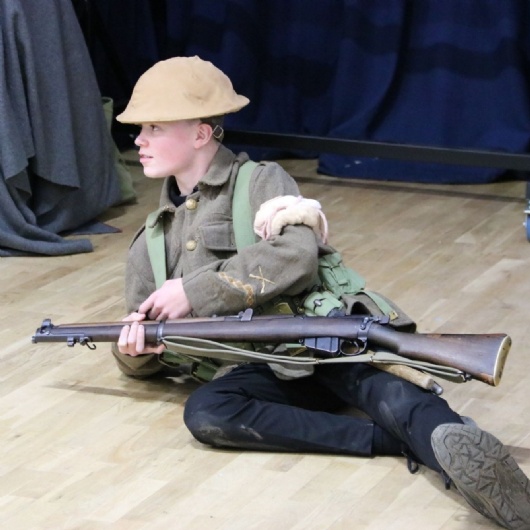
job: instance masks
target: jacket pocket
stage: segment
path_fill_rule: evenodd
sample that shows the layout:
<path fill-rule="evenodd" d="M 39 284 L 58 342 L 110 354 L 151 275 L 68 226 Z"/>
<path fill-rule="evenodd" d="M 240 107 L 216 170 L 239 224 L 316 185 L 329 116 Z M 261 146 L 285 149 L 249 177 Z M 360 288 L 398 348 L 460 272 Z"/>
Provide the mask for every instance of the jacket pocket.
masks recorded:
<path fill-rule="evenodd" d="M 204 224 L 200 227 L 200 232 L 203 244 L 206 249 L 213 251 L 236 252 L 236 248 L 233 231 L 232 223 L 228 221 L 219 221 L 221 222 L 216 222 Z"/>

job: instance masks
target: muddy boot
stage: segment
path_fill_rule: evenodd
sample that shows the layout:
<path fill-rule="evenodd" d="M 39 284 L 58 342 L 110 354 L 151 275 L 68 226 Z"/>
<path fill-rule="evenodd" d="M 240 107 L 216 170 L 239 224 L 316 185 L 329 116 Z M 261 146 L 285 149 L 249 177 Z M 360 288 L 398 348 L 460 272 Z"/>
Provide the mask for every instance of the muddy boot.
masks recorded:
<path fill-rule="evenodd" d="M 500 441 L 492 435 L 473 425 L 444 424 L 437 427 L 432 434 L 431 441 L 435 456 L 440 465 L 469 504 L 480 513 L 505 528 L 513 530 L 530 530 L 530 482 Z"/>

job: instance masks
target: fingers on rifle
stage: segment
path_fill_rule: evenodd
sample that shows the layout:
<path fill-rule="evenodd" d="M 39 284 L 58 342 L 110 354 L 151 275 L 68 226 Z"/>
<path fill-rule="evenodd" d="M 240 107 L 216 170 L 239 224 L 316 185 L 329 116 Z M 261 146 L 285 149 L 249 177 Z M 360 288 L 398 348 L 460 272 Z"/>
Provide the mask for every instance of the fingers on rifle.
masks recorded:
<path fill-rule="evenodd" d="M 118 349 L 121 353 L 127 353 L 128 339 L 130 327 L 129 325 L 125 325 L 122 329 L 117 343 Z"/>
<path fill-rule="evenodd" d="M 117 345 L 118 345 L 118 349 L 121 353 L 135 356 L 143 353 L 145 346 L 145 330 L 144 326 L 139 324 L 138 321 L 134 321 L 129 325 L 125 325 L 121 330 Z"/>
<path fill-rule="evenodd" d="M 135 325 L 136 329 L 136 334 L 135 341 L 134 341 L 136 353 L 139 354 L 143 353 L 143 351 L 145 347 L 145 328 L 143 325 L 139 325 L 136 321 Z"/>
<path fill-rule="evenodd" d="M 145 319 L 146 317 L 145 313 L 139 312 L 141 311 L 137 311 L 132 313 L 125 317 L 122 321 L 127 322 L 141 321 Z"/>

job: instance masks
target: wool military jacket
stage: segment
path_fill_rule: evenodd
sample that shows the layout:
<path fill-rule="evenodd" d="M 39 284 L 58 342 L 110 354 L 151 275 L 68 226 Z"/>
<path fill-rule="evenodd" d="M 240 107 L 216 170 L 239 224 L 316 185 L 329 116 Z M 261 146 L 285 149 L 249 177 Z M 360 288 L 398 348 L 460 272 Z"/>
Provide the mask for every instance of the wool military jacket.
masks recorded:
<path fill-rule="evenodd" d="M 169 189 L 174 183 L 174 177 L 167 178 L 163 185 L 157 222 L 164 223 L 167 279 L 182 278 L 185 292 L 193 309 L 192 316 L 231 315 L 250 307 L 255 308 L 281 295 L 296 295 L 318 283 L 318 252 L 329 252 L 318 241 L 312 229 L 304 225 L 286 226 L 281 234 L 269 240 L 262 240 L 237 252 L 232 221 L 232 203 L 235 181 L 240 165 L 249 159 L 245 153 L 237 155 L 221 145 L 207 172 L 182 205 L 176 207 L 170 199 Z M 130 314 L 155 290 L 155 281 L 148 254 L 144 226 L 135 236 L 130 247 L 126 271 L 126 307 Z M 280 195 L 299 195 L 297 183 L 277 163 L 268 162 L 259 165 L 253 172 L 250 183 L 250 195 L 251 209 L 254 217 L 262 203 Z M 127 356 L 112 348 L 119 366 L 128 375 L 147 376 L 160 369 L 157 355 Z"/>

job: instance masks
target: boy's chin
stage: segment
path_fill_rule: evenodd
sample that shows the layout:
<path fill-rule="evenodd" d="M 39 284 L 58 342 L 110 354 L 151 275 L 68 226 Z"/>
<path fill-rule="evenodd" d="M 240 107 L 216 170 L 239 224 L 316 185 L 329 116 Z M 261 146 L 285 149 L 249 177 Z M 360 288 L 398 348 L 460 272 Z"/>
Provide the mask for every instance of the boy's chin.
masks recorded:
<path fill-rule="evenodd" d="M 155 171 L 151 171 L 144 169 L 144 176 L 151 179 L 161 179 L 165 178 L 170 175 L 163 174 Z"/>

